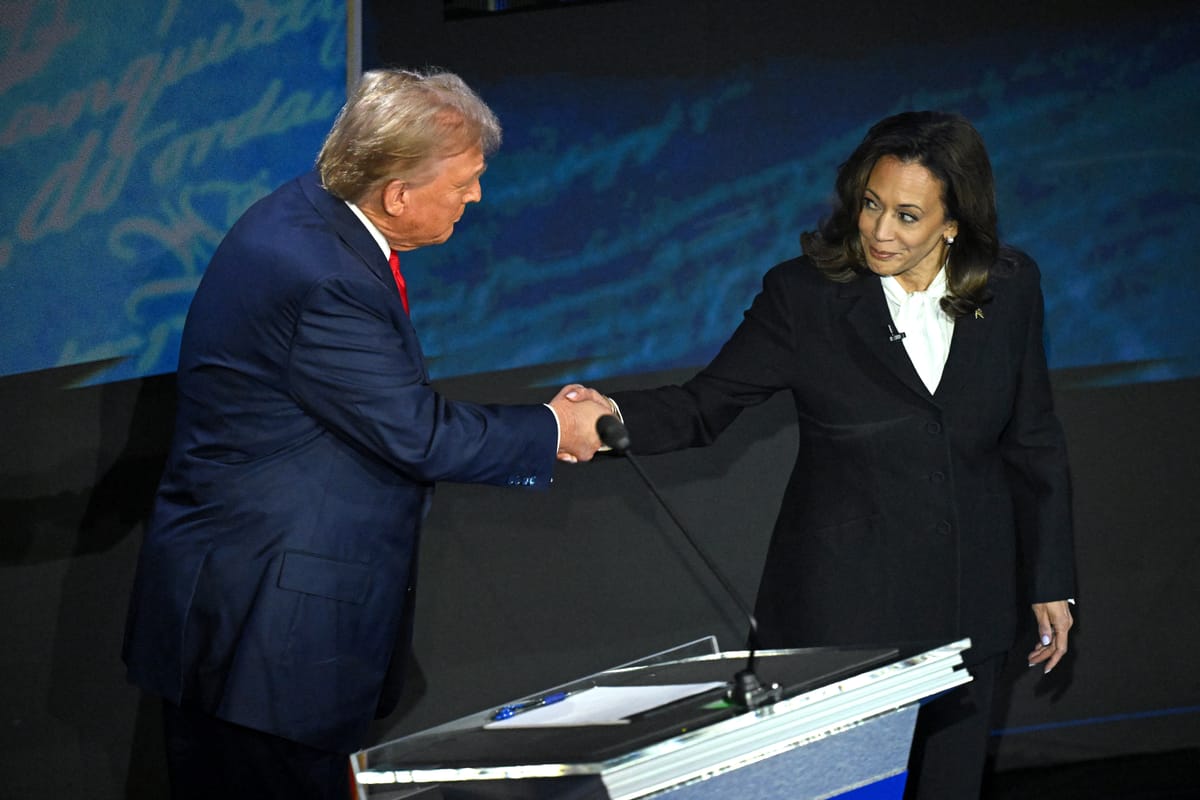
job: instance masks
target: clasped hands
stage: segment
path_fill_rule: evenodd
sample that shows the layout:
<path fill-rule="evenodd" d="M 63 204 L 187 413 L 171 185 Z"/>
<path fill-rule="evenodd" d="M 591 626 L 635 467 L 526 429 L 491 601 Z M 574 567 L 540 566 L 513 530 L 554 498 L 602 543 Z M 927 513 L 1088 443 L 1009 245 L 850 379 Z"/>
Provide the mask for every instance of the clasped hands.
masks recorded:
<path fill-rule="evenodd" d="M 602 416 L 613 413 L 613 407 L 606 397 L 598 391 L 579 384 L 569 384 L 561 389 L 549 404 L 557 416 L 560 430 L 559 449 L 556 457 L 561 461 L 572 463 L 591 460 L 602 445 L 596 427 L 597 420 Z"/>

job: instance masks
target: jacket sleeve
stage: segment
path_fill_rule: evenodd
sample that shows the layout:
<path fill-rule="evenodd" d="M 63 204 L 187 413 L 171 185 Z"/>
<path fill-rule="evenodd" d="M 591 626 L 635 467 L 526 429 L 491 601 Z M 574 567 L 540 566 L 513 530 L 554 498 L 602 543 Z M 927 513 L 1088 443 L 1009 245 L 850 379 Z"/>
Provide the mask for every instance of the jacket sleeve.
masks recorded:
<path fill-rule="evenodd" d="M 364 280 L 336 276 L 313 285 L 299 313 L 289 351 L 287 378 L 289 390 L 300 406 L 359 449 L 380 458 L 415 481 L 446 481 L 548 486 L 554 469 L 558 432 L 553 413 L 543 405 L 503 406 L 450 401 L 434 391 L 428 382 L 418 344 L 407 322 L 398 325 L 379 293 L 378 286 Z"/>
<path fill-rule="evenodd" d="M 1016 387 L 1012 416 L 999 442 L 1012 485 L 1025 570 L 1029 581 L 1029 602 L 1045 602 L 1075 597 L 1075 588 L 1071 482 L 1064 431 L 1055 413 L 1043 340 L 1044 303 L 1037 266 L 1031 259 L 1018 255 L 1017 274 L 1027 306 L 1027 327 Z"/>
<path fill-rule="evenodd" d="M 682 385 L 613 393 L 612 397 L 619 404 L 635 452 L 656 453 L 710 444 L 733 422 L 743 409 L 763 402 L 788 385 L 784 371 L 791 360 L 795 337 L 787 287 L 787 270 L 791 262 L 774 267 L 764 278 L 763 288 L 745 313 L 743 321 L 707 367 Z"/>

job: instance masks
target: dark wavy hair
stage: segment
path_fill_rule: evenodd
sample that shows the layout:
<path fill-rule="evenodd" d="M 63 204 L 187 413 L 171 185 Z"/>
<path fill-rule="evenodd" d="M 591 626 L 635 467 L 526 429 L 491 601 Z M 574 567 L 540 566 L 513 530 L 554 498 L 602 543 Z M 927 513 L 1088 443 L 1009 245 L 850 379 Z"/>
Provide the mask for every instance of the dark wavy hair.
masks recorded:
<path fill-rule="evenodd" d="M 820 222 L 817 230 L 805 232 L 801 237 L 802 250 L 832 281 L 847 282 L 870 272 L 865 262 L 858 224 L 868 177 L 880 157 L 889 156 L 925 167 L 940 181 L 946 218 L 959 223 L 946 265 L 947 291 L 941 308 L 954 319 L 972 311 L 989 299 L 987 284 L 990 269 L 998 256 L 999 246 L 993 173 L 983 140 L 973 126 L 961 115 L 937 111 L 904 112 L 884 119 L 872 126 L 859 146 L 839 168 L 832 213 Z"/>

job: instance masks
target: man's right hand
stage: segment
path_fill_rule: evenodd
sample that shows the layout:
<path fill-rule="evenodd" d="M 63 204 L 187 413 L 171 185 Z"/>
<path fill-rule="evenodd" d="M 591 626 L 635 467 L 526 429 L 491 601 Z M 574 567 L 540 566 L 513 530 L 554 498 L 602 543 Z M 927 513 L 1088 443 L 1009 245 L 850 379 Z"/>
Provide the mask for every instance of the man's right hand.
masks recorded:
<path fill-rule="evenodd" d="M 549 404 L 557 416 L 560 428 L 560 435 L 558 459 L 570 463 L 591 460 L 602 444 L 596 429 L 596 422 L 601 416 L 612 413 L 612 408 L 604 395 L 593 389 L 577 384 L 570 384 L 563 387 Z"/>

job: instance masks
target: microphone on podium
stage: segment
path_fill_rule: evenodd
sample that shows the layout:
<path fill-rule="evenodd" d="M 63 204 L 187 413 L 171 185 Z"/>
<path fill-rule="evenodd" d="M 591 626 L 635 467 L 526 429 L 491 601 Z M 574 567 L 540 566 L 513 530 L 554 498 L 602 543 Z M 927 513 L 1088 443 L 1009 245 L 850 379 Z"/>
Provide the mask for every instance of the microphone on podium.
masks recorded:
<path fill-rule="evenodd" d="M 618 454 L 626 454 L 631 443 L 627 428 L 615 415 L 607 414 L 598 418 L 596 424 L 597 432 L 602 442 Z"/>
<path fill-rule="evenodd" d="M 757 622 L 751 610 L 742 602 L 732 584 L 704 550 L 699 546 L 630 451 L 631 440 L 626 426 L 614 415 L 605 415 L 598 418 L 596 428 L 601 441 L 615 453 L 625 457 L 660 505 L 666 512 L 692 549 L 701 559 L 749 623 L 748 656 L 746 667 L 735 674 L 726 693 L 729 701 L 747 710 L 780 700 L 783 689 L 777 684 L 763 685 L 755 671 L 757 640 Z"/>

